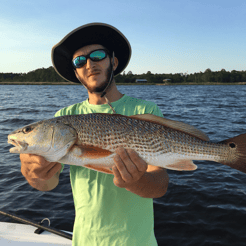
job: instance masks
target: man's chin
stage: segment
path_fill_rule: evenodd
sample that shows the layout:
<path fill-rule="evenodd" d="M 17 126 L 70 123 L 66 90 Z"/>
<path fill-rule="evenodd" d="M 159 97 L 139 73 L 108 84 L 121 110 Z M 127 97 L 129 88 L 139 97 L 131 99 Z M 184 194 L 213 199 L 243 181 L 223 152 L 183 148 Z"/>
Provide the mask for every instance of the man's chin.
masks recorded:
<path fill-rule="evenodd" d="M 84 80 L 83 82 L 81 79 L 81 83 L 87 88 L 90 93 L 101 93 L 105 90 L 108 85 L 110 78 L 111 72 L 110 67 L 106 70 L 105 77 L 100 77 L 100 73 L 99 75 L 90 76 L 86 84 Z"/>
<path fill-rule="evenodd" d="M 93 93 L 102 93 L 107 86 L 108 83 L 106 82 L 101 85 L 97 86 L 98 85 L 93 86 L 89 86 L 87 87 L 90 92 Z"/>

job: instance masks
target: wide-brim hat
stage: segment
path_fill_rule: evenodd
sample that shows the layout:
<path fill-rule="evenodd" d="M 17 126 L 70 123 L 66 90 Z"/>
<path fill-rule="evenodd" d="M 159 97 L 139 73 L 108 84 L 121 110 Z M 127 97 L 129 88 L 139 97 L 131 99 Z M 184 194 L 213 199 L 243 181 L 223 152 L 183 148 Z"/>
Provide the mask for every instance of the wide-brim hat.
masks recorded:
<path fill-rule="evenodd" d="M 68 34 L 58 43 L 52 48 L 51 57 L 53 65 L 56 71 L 60 76 L 69 81 L 80 83 L 78 79 L 76 78 L 72 64 L 72 58 L 74 53 L 79 49 L 87 45 L 95 44 L 99 44 L 107 48 L 110 52 L 114 51 L 115 57 L 117 57 L 119 62 L 118 66 L 114 72 L 115 76 L 124 71 L 130 60 L 131 54 L 131 47 L 129 42 L 123 34 L 119 30 L 112 26 L 107 24 L 101 23 L 90 23 L 79 27 L 75 29 Z"/>

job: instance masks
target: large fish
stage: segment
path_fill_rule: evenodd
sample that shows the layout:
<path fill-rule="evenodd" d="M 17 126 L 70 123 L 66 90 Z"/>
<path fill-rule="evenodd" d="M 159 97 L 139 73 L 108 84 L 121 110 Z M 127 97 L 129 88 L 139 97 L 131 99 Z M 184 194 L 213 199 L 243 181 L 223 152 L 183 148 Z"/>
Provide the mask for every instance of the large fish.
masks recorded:
<path fill-rule="evenodd" d="M 201 131 L 187 124 L 181 122 L 170 120 L 149 114 L 130 116 L 130 117 L 114 114 L 102 114 L 94 114 L 63 116 L 34 123 L 19 129 L 9 134 L 7 142 L 16 146 L 10 149 L 10 153 L 26 153 L 39 155 L 51 162 L 58 162 L 66 164 L 82 166 L 106 173 L 112 173 L 111 169 L 114 164 L 113 158 L 117 147 L 129 148 L 135 150 L 148 164 L 162 167 L 167 169 L 183 171 L 194 170 L 198 167 L 191 160 L 206 160 L 218 162 L 239 170 L 246 173 L 246 133 L 233 138 L 217 143 L 210 142 L 208 137 Z"/>

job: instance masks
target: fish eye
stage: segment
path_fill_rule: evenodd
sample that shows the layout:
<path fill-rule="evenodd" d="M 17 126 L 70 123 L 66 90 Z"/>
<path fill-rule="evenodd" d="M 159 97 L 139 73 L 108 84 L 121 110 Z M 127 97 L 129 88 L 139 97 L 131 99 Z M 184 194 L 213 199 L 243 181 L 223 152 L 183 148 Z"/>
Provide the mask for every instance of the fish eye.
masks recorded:
<path fill-rule="evenodd" d="M 235 148 L 236 147 L 235 143 L 231 142 L 233 143 L 229 143 L 229 145 L 231 148 Z"/>
<path fill-rule="evenodd" d="M 32 128 L 29 126 L 25 127 L 22 131 L 24 132 L 22 133 L 26 133 L 25 134 L 30 132 L 31 130 L 32 132 Z"/>

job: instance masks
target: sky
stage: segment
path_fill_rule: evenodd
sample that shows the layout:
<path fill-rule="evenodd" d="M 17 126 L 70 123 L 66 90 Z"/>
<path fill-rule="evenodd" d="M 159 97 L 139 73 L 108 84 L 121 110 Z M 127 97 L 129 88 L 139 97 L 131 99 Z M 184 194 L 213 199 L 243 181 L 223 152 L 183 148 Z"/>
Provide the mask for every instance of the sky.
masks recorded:
<path fill-rule="evenodd" d="M 0 73 L 26 73 L 39 68 L 52 66 L 51 57 L 51 48 L 72 30 L 82 25 L 93 22 L 103 22 L 114 26 L 126 36 L 132 46 L 132 57 L 128 66 L 125 70 L 126 73 L 130 71 L 134 74 L 150 73 L 188 73 L 203 72 L 208 68 L 215 72 L 224 69 L 228 71 L 235 70 L 239 71 L 246 70 L 246 0 L 240 0 L 144 0 L 90 0 L 69 0 L 0 0 Z"/>

